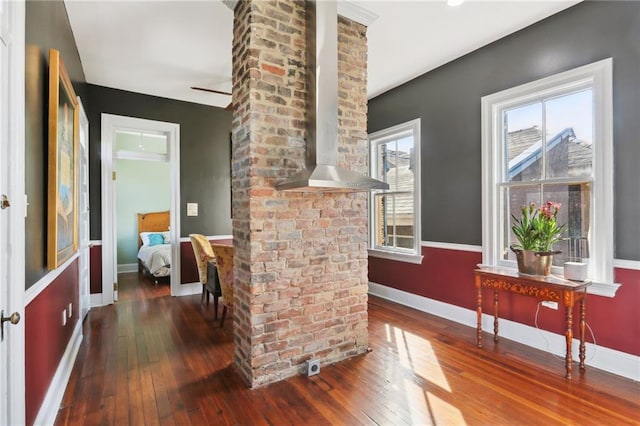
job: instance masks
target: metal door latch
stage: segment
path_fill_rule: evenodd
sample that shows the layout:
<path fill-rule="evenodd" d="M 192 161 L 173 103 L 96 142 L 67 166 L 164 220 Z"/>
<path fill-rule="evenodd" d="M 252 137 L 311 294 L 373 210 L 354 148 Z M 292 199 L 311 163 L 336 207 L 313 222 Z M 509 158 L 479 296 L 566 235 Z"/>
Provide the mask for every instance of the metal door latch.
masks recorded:
<path fill-rule="evenodd" d="M 1 195 L 0 204 L 0 208 L 3 209 L 10 207 L 10 203 L 7 196 L 4 194 Z"/>
<path fill-rule="evenodd" d="M 9 322 L 14 325 L 19 323 L 19 322 L 21 318 L 19 313 L 17 312 L 12 313 L 10 316 L 5 317 L 4 314 L 4 310 L 0 310 L 0 341 L 3 341 L 4 337 L 4 323 L 8 321 Z"/>

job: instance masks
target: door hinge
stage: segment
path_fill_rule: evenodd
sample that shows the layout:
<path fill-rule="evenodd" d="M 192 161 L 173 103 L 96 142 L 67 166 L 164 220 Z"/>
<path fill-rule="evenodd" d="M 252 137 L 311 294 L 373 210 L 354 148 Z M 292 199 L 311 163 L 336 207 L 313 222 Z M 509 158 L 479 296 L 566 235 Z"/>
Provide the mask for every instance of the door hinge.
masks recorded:
<path fill-rule="evenodd" d="M 113 289 L 114 291 L 118 291 L 118 283 L 114 282 L 113 285 Z"/>
<path fill-rule="evenodd" d="M 116 178 L 116 173 L 114 170 L 112 173 L 112 180 L 114 180 L 115 182 Z"/>

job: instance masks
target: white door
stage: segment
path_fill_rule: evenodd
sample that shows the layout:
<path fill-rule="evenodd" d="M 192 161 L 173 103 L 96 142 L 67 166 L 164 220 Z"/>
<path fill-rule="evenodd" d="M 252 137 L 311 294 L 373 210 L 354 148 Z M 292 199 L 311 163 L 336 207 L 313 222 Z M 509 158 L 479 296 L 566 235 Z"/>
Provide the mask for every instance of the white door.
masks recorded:
<path fill-rule="evenodd" d="M 24 271 L 24 218 L 25 212 L 24 177 L 24 91 L 25 87 L 24 78 L 24 2 L 0 0 L 0 198 L 0 290 L 0 309 L 2 313 L 2 333 L 0 345 L 0 424 L 25 424 L 24 383 L 24 319 L 24 294 L 25 290 Z"/>
<path fill-rule="evenodd" d="M 80 141 L 79 156 L 80 163 L 79 172 L 79 278 L 79 289 L 80 321 L 84 319 L 90 308 L 90 288 L 89 235 L 90 226 L 89 211 L 89 186 L 88 163 L 89 135 L 89 125 L 85 110 L 79 97 L 78 99 L 80 107 L 79 139 Z"/>

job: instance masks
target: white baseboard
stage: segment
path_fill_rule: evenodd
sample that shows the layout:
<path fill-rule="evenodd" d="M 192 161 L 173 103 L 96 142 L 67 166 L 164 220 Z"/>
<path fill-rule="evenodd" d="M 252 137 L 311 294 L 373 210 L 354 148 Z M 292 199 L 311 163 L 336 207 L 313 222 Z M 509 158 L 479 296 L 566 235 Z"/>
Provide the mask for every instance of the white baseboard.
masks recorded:
<path fill-rule="evenodd" d="M 54 424 L 67 385 L 70 377 L 83 336 L 82 333 L 82 321 L 78 319 L 73 334 L 69 342 L 52 380 L 33 425 L 50 425 Z"/>
<path fill-rule="evenodd" d="M 173 296 L 185 296 L 202 293 L 202 284 L 198 282 L 194 283 L 185 283 L 178 286 L 178 292 Z"/>
<path fill-rule="evenodd" d="M 90 296 L 90 300 L 91 308 L 99 307 L 101 306 L 105 306 L 105 304 L 103 301 L 102 293 L 97 293 L 95 294 L 91 294 Z"/>
<path fill-rule="evenodd" d="M 478 325 L 475 311 L 374 283 L 369 282 L 369 294 L 373 295 L 434 315 L 474 328 Z M 537 349 L 563 357 L 565 353 L 565 335 L 560 335 L 505 319 L 499 319 L 500 336 Z M 640 382 L 640 357 L 605 347 L 597 346 L 587 342 L 586 347 L 587 355 L 586 364 L 599 369 Z M 483 314 L 482 319 L 482 326 L 484 330 L 493 330 L 493 315 Z M 574 339 L 572 352 L 577 359 L 579 341 Z"/>
<path fill-rule="evenodd" d="M 138 272 L 138 264 L 136 263 L 132 263 L 128 264 L 118 264 L 117 268 L 117 272 L 120 273 Z"/>

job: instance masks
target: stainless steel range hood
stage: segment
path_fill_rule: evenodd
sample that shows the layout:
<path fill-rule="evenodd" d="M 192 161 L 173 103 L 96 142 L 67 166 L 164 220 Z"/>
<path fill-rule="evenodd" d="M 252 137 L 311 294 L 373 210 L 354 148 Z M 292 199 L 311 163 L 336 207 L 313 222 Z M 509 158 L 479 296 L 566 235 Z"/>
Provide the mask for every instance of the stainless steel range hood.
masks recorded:
<path fill-rule="evenodd" d="M 306 168 L 275 187 L 280 190 L 304 192 L 312 191 L 325 192 L 346 192 L 367 191 L 377 189 L 388 189 L 388 184 L 359 173 L 339 167 L 337 163 L 338 145 L 338 102 L 337 1 L 319 0 L 321 1 L 306 1 L 307 25 L 306 34 L 307 54 L 307 117 Z"/>

